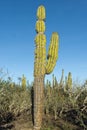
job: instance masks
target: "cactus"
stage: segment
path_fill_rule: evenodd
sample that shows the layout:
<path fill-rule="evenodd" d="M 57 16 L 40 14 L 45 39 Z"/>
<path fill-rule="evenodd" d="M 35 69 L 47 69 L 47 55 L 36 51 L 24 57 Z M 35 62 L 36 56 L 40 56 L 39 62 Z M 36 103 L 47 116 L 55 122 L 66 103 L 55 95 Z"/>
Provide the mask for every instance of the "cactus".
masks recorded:
<path fill-rule="evenodd" d="M 60 83 L 60 87 L 63 87 L 64 83 L 64 69 L 62 69 L 62 73 Z"/>
<path fill-rule="evenodd" d="M 66 77 L 65 82 L 66 82 L 65 85 L 65 92 L 67 90 L 71 90 L 72 88 L 72 76 L 70 71 L 68 74 L 68 77 Z"/>
<path fill-rule="evenodd" d="M 53 73 L 52 78 L 52 86 L 53 88 L 57 88 L 58 86 L 58 82 L 56 78 L 56 75 L 55 77 Z"/>
<path fill-rule="evenodd" d="M 23 73 L 22 80 L 22 89 L 25 90 L 26 88 L 26 78 Z"/>
<path fill-rule="evenodd" d="M 46 19 L 45 11 L 45 7 L 42 5 L 38 7 L 37 11 L 37 15 L 36 30 L 37 34 L 35 38 L 35 54 L 34 71 L 34 130 L 40 130 L 42 121 L 43 111 L 43 106 L 44 90 L 44 82 L 45 74 L 50 74 L 53 70 L 55 66 L 58 56 L 58 44 L 59 38 L 57 33 L 55 32 L 52 34 L 50 46 L 48 51 L 48 55 L 46 60 L 46 37 L 44 33 L 46 28 L 45 25 L 45 17 Z"/>
<path fill-rule="evenodd" d="M 68 74 L 67 85 L 68 83 L 68 89 L 72 89 L 72 75 L 70 71 Z"/>
<path fill-rule="evenodd" d="M 52 78 L 52 86 L 54 89 L 55 85 L 55 77 L 53 73 Z"/>
<path fill-rule="evenodd" d="M 10 85 L 11 88 L 14 88 L 14 84 L 13 81 Z"/>

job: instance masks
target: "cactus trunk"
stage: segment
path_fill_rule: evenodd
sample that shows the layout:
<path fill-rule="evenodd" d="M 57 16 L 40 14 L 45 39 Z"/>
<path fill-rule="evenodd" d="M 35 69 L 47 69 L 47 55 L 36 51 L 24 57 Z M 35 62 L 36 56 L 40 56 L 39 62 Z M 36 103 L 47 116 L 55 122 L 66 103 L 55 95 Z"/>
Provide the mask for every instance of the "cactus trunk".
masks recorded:
<path fill-rule="evenodd" d="M 40 130 L 42 121 L 43 111 L 43 97 L 44 97 L 43 93 L 44 89 L 43 91 L 44 87 L 44 76 L 40 77 L 35 77 L 34 82 L 34 93 L 35 91 L 34 96 L 34 130 Z"/>

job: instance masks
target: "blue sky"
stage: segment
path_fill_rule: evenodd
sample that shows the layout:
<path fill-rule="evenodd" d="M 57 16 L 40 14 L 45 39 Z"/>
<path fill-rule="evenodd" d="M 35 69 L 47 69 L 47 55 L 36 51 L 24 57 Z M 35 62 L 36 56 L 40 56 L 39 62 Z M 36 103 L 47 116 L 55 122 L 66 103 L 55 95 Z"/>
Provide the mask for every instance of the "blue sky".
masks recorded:
<path fill-rule="evenodd" d="M 49 45 L 52 32 L 56 31 L 57 32 L 58 32 L 60 37 L 59 54 L 59 58 L 57 62 L 56 66 L 53 72 L 51 75 L 46 76 L 46 78 L 51 79 L 53 73 L 55 74 L 58 80 L 60 80 L 62 68 L 65 72 L 65 76 L 67 76 L 68 72 L 72 73 L 73 80 L 77 79 L 77 78 L 81 81 L 83 81 L 87 79 L 87 0 L 53 0 L 49 1 L 45 0 L 0 0 L 0 68 L 2 68 L 5 70 L 9 69 L 8 70 L 11 77 L 12 76 L 14 81 L 15 80 L 19 77 L 21 77 L 23 73 L 31 83 L 32 79 L 33 81 L 34 57 L 34 51 L 35 47 L 34 40 L 36 34 L 35 30 L 36 16 L 36 11 L 39 5 L 44 5 L 46 9 L 46 32 L 45 32 L 47 39 L 47 50 Z"/>

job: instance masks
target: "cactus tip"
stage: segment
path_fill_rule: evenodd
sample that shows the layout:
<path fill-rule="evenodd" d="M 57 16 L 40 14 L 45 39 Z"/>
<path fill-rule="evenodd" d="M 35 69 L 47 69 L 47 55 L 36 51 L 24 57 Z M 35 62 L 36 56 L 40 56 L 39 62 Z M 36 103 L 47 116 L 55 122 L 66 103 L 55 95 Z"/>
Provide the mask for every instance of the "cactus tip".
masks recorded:
<path fill-rule="evenodd" d="M 40 5 L 37 10 L 37 18 L 43 20 L 45 20 L 46 16 L 45 11 L 45 7 L 42 5 Z"/>

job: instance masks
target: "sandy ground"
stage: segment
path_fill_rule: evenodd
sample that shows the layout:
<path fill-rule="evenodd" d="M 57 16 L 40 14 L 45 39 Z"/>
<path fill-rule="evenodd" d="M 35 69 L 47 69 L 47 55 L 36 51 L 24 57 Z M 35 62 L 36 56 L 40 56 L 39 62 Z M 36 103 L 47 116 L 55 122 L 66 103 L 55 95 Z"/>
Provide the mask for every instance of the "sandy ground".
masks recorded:
<path fill-rule="evenodd" d="M 33 128 L 32 117 L 28 115 L 24 114 L 26 115 L 22 114 L 24 115 L 20 115 L 19 117 L 16 117 L 16 119 L 6 124 L 2 124 L 0 127 L 0 130 L 33 130 Z M 49 130 L 47 129 L 52 130 L 82 130 L 76 126 L 73 125 L 68 122 L 63 121 L 65 120 L 59 119 L 55 121 L 53 118 L 49 117 L 45 117 L 43 121 L 42 128 L 41 130 Z"/>

